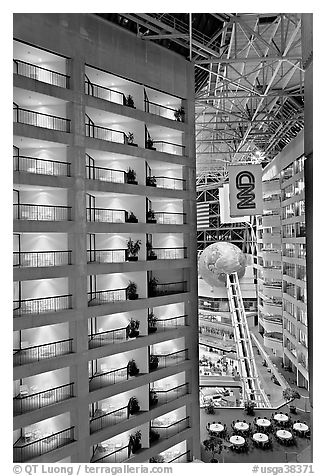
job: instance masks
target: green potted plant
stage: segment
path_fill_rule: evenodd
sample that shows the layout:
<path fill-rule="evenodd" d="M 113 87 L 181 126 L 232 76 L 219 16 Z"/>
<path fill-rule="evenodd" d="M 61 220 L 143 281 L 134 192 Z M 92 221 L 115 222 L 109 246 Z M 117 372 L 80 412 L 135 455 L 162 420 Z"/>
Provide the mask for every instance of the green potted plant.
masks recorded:
<path fill-rule="evenodd" d="M 246 401 L 244 405 L 244 409 L 247 415 L 254 415 L 255 405 L 253 401 L 249 400 L 247 401 Z"/>
<path fill-rule="evenodd" d="M 181 106 L 179 108 L 174 111 L 174 115 L 175 119 L 179 122 L 184 122 L 185 112 L 184 108 L 185 107 Z"/>
<path fill-rule="evenodd" d="M 156 187 L 156 177 L 154 176 L 149 176 L 147 177 L 146 178 L 146 185 L 149 186 Z"/>
<path fill-rule="evenodd" d="M 160 438 L 160 433 L 159 435 L 158 431 L 154 430 L 155 429 L 150 428 L 149 436 L 149 440 L 150 444 L 151 444 L 159 440 Z"/>
<path fill-rule="evenodd" d="M 130 184 L 138 184 L 138 182 L 136 180 L 136 173 L 134 169 L 132 169 L 129 167 L 127 172 L 126 173 L 127 183 Z"/>
<path fill-rule="evenodd" d="M 132 453 L 134 454 L 141 449 L 142 445 L 141 444 L 141 431 L 139 430 L 137 430 L 134 434 L 130 435 L 129 440 L 129 444 L 131 448 Z"/>
<path fill-rule="evenodd" d="M 155 277 L 151 277 L 149 280 L 148 285 L 148 295 L 149 297 L 153 297 L 156 296 L 157 292 L 157 289 L 158 281 Z"/>
<path fill-rule="evenodd" d="M 126 98 L 125 101 L 125 105 L 129 106 L 127 107 L 135 108 L 133 97 L 129 94 Z"/>
<path fill-rule="evenodd" d="M 127 135 L 127 144 L 132 146 L 136 146 L 136 147 L 139 145 L 134 142 L 134 135 L 133 133 L 129 131 Z"/>
<path fill-rule="evenodd" d="M 140 324 L 139 320 L 137 320 L 131 319 L 128 326 L 127 327 L 127 334 L 128 338 L 135 338 L 139 336 L 139 326 Z"/>
<path fill-rule="evenodd" d="M 159 455 L 152 457 L 149 459 L 149 463 L 164 463 L 165 461 L 163 456 L 162 455 Z"/>
<path fill-rule="evenodd" d="M 146 220 L 147 223 L 156 223 L 155 214 L 155 212 L 151 209 L 147 211 Z"/>
<path fill-rule="evenodd" d="M 148 334 L 153 333 L 157 331 L 157 327 L 156 324 L 158 319 L 157 318 L 153 312 L 150 312 L 148 315 Z"/>
<path fill-rule="evenodd" d="M 150 408 L 156 406 L 158 403 L 158 399 L 157 394 L 155 390 L 151 389 L 149 393 L 149 406 Z"/>
<path fill-rule="evenodd" d="M 156 260 L 157 258 L 157 256 L 152 248 L 152 244 L 149 242 L 146 243 L 147 253 L 147 260 Z"/>
<path fill-rule="evenodd" d="M 289 387 L 288 387 L 283 390 L 283 398 L 288 402 L 290 411 L 292 413 L 296 413 L 296 401 L 300 399 L 302 397 L 301 396 L 298 391 Z"/>
<path fill-rule="evenodd" d="M 149 358 L 149 370 L 152 371 L 157 369 L 158 367 L 159 361 L 159 357 L 151 354 Z"/>
<path fill-rule="evenodd" d="M 138 399 L 134 396 L 130 398 L 128 404 L 128 411 L 130 415 L 133 415 L 139 412 L 140 411 L 140 407 L 138 401 Z"/>
<path fill-rule="evenodd" d="M 128 241 L 127 239 L 127 260 L 130 261 L 137 261 L 138 259 L 138 254 L 140 250 L 141 240 L 139 239 L 134 242 L 130 237 Z"/>
<path fill-rule="evenodd" d="M 132 211 L 130 211 L 127 216 L 126 222 L 131 223 L 138 223 L 138 219 L 137 218 Z"/>
<path fill-rule="evenodd" d="M 127 372 L 129 376 L 135 376 L 139 374 L 139 370 L 137 365 L 134 359 L 132 359 L 128 362 L 127 367 Z"/>
<path fill-rule="evenodd" d="M 155 146 L 154 148 L 154 143 L 152 139 L 149 137 L 146 141 L 146 147 L 147 149 L 156 150 Z"/>
<path fill-rule="evenodd" d="M 134 300 L 138 299 L 137 289 L 137 285 L 135 282 L 129 281 L 129 283 L 126 289 L 126 295 L 128 300 Z"/>

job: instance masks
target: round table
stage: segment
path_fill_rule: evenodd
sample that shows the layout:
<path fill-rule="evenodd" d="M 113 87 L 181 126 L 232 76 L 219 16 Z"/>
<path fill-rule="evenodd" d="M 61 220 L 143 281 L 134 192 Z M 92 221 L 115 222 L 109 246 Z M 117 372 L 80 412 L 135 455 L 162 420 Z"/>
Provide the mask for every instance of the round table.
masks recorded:
<path fill-rule="evenodd" d="M 282 439 L 287 440 L 292 438 L 292 433 L 286 430 L 278 430 L 276 433 L 277 436 Z"/>
<path fill-rule="evenodd" d="M 234 424 L 234 428 L 241 431 L 245 431 L 249 429 L 249 425 L 247 423 L 240 421 L 242 422 L 237 422 Z"/>
<path fill-rule="evenodd" d="M 264 443 L 268 441 L 268 436 L 266 434 L 262 433 L 256 433 L 253 435 L 253 439 L 257 442 L 261 442 Z"/>
<path fill-rule="evenodd" d="M 269 420 L 265 418 L 259 418 L 261 419 L 257 419 L 256 423 L 258 426 L 265 427 L 269 427 L 271 424 L 270 420 Z"/>
<path fill-rule="evenodd" d="M 235 435 L 230 438 L 230 443 L 234 444 L 232 445 L 236 445 L 240 446 L 244 444 L 245 443 L 245 439 L 241 436 Z"/>
<path fill-rule="evenodd" d="M 224 426 L 221 424 L 211 424 L 209 428 L 209 432 L 210 431 L 217 433 L 218 433 L 224 430 Z"/>
<path fill-rule="evenodd" d="M 297 431 L 304 432 L 308 431 L 309 429 L 308 425 L 307 425 L 304 423 L 298 422 L 293 425 L 293 429 Z"/>
<path fill-rule="evenodd" d="M 287 422 L 289 418 L 288 417 L 288 416 L 282 413 L 278 413 L 280 414 L 275 414 L 274 416 L 274 420 L 276 420 L 278 422 L 282 423 Z"/>

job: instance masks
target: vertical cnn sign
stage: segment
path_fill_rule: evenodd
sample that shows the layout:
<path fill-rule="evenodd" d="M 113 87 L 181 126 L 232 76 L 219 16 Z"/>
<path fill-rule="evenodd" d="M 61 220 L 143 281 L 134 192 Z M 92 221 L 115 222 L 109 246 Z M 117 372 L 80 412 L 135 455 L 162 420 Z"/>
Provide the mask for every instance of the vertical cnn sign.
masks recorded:
<path fill-rule="evenodd" d="M 258 164 L 249 164 L 245 165 L 237 165 L 229 166 L 229 190 L 230 212 L 230 216 L 234 217 L 246 215 L 257 215 L 262 214 L 263 205 L 262 200 L 262 167 Z"/>

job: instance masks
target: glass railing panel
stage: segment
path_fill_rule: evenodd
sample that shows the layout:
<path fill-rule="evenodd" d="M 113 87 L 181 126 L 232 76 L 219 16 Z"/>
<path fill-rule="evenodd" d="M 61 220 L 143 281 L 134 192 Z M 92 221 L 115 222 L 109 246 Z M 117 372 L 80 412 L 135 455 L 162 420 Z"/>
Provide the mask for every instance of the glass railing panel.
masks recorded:
<path fill-rule="evenodd" d="M 50 358 L 54 358 L 59 356 L 68 354 L 72 352 L 72 347 L 73 339 L 68 339 L 40 345 L 14 350 L 13 363 L 14 367 L 15 366 L 23 365 L 31 363 L 36 362 Z"/>
<path fill-rule="evenodd" d="M 14 415 L 17 415 L 40 409 L 41 408 L 54 404 L 59 403 L 74 396 L 73 383 L 68 384 L 57 387 L 47 390 L 35 393 L 28 395 L 28 389 L 21 394 L 20 394 L 13 399 L 13 407 Z"/>
<path fill-rule="evenodd" d="M 71 221 L 71 207 L 61 206 L 42 205 L 26 204 L 14 204 L 13 215 L 14 213 L 14 219 L 26 220 L 43 221 Z"/>
<path fill-rule="evenodd" d="M 46 175 L 57 176 L 70 176 L 70 163 L 64 162 L 41 159 L 31 157 L 21 156 L 14 156 L 14 171 L 26 172 L 30 173 Z"/>
<path fill-rule="evenodd" d="M 14 317 L 19 317 L 26 314 L 39 314 L 49 312 L 55 312 L 60 311 L 67 310 L 72 308 L 72 295 L 64 295 L 60 296 L 55 296 L 43 298 L 20 300 L 14 300 L 13 302 L 14 312 L 13 310 Z"/>
<path fill-rule="evenodd" d="M 14 73 L 40 81 L 53 85 L 65 88 L 69 88 L 69 76 L 52 70 L 31 64 L 20 60 L 14 59 Z"/>
<path fill-rule="evenodd" d="M 40 251 L 38 252 L 14 252 L 13 255 L 14 266 L 21 267 L 49 267 L 71 265 L 71 251 Z"/>

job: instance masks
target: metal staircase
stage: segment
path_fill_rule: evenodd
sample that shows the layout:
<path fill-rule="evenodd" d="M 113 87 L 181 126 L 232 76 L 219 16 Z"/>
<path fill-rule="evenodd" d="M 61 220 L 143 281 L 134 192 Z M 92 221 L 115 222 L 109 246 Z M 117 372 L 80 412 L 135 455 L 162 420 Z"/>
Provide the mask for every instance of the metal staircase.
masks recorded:
<path fill-rule="evenodd" d="M 250 401 L 254 402 L 256 408 L 271 407 L 269 400 L 261 385 L 258 375 L 247 321 L 242 298 L 239 281 L 237 273 L 227 274 L 227 289 L 235 340 L 237 356 L 239 364 L 240 376 L 242 383 L 243 397 L 245 402 Z"/>

